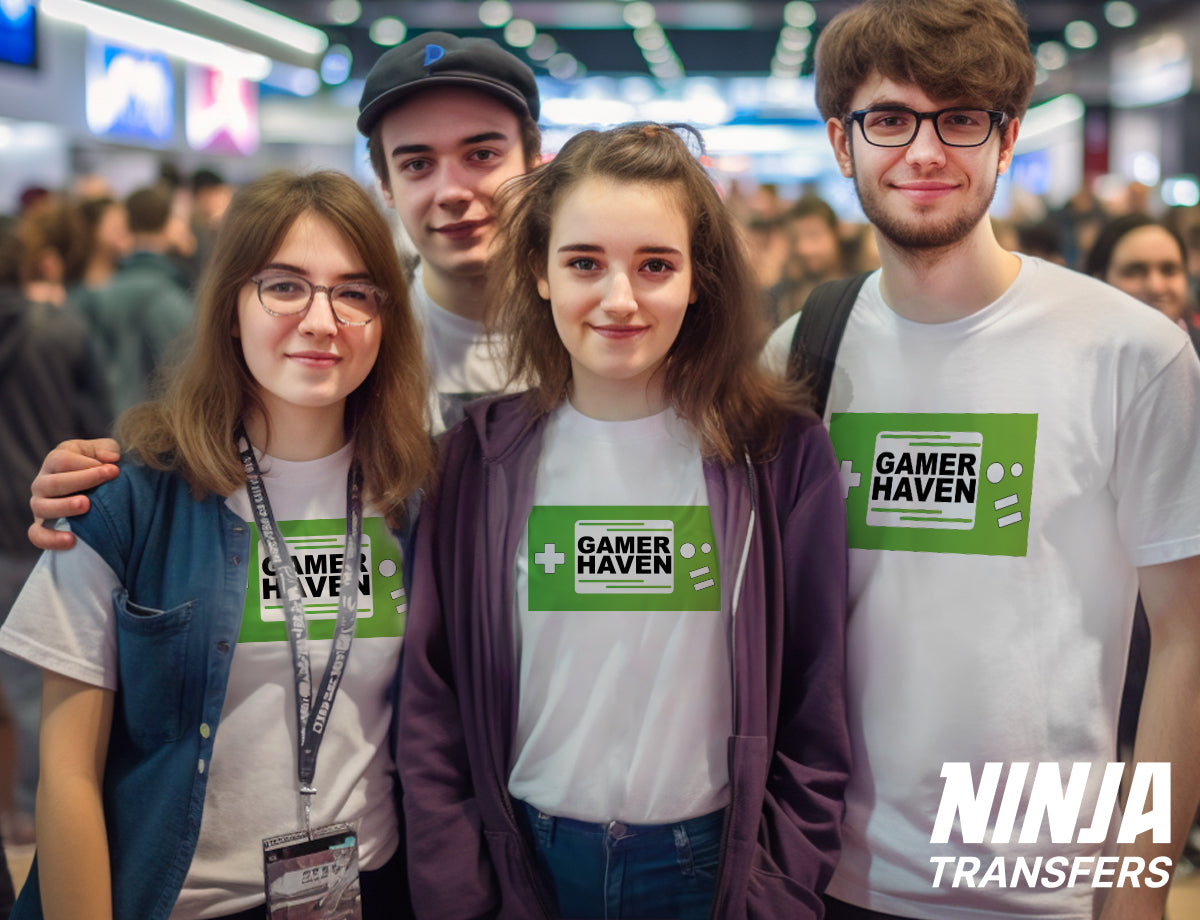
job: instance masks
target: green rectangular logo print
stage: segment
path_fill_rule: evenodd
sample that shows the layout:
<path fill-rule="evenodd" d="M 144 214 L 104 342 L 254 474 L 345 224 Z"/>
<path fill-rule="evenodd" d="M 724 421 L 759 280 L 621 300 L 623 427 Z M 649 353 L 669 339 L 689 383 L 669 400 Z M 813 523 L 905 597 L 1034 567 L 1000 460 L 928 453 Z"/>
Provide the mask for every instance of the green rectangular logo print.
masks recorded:
<path fill-rule="evenodd" d="M 720 609 L 719 570 L 710 514 L 707 506 L 535 506 L 530 513 L 528 528 L 528 599 L 530 611 L 711 611 Z"/>
<path fill-rule="evenodd" d="M 943 414 L 833 413 L 829 430 L 841 469 L 848 519 L 849 541 L 852 548 L 981 555 L 1025 556 L 1027 549 L 1038 416 L 1031 414 Z"/>
<path fill-rule="evenodd" d="M 298 574 L 310 639 L 332 639 L 336 619 L 345 542 L 345 520 L 339 519 L 277 522 Z M 398 637 L 403 636 L 407 606 L 403 584 L 400 548 L 381 517 L 364 518 L 358 578 L 358 614 L 354 636 L 365 638 Z M 287 633 L 279 583 L 268 555 L 263 551 L 257 527 L 251 523 L 250 572 L 239 642 L 287 642 Z"/>

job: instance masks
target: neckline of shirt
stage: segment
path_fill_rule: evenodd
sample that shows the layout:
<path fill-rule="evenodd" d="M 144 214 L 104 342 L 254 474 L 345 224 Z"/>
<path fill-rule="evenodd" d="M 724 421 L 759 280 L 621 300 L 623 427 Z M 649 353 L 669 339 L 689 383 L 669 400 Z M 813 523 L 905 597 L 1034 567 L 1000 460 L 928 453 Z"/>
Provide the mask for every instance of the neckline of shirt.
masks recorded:
<path fill-rule="evenodd" d="M 462 316 L 447 309 L 438 303 L 430 296 L 423 283 L 423 265 L 418 262 L 410 287 L 410 293 L 419 318 L 424 322 L 433 322 L 444 328 L 448 328 L 463 337 L 478 338 L 487 331 L 484 323 Z"/>
<path fill-rule="evenodd" d="M 882 311 L 881 315 L 888 319 L 901 334 L 929 338 L 954 338 L 977 331 L 988 326 L 1006 316 L 1018 302 L 1022 292 L 1030 285 L 1039 268 L 1040 260 L 1020 253 L 1014 253 L 1021 262 L 1017 276 L 1001 295 L 981 309 L 959 319 L 936 323 L 925 323 L 905 318 L 893 310 L 885 301 L 880 290 L 881 273 L 877 271 L 867 281 L 866 289 Z"/>
<path fill-rule="evenodd" d="M 562 433 L 568 433 L 571 437 L 610 441 L 622 441 L 669 438 L 677 437 L 683 422 L 678 417 L 674 409 L 669 407 L 650 416 L 627 420 L 604 420 L 592 418 L 579 411 L 568 398 L 554 413 L 554 419 Z"/>

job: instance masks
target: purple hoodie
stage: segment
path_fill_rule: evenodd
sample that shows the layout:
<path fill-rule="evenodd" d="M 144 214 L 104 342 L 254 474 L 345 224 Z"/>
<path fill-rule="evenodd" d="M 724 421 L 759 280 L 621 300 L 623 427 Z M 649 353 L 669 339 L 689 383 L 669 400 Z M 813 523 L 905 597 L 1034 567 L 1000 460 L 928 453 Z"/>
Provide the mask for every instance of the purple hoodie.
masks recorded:
<path fill-rule="evenodd" d="M 514 756 L 518 687 L 513 607 L 515 554 L 530 512 L 545 422 L 519 394 L 477 401 L 442 441 L 439 486 L 418 521 L 399 701 L 397 762 L 403 783 L 412 902 L 419 919 L 502 918 L 533 920 L 558 916 L 553 895 L 541 876 L 506 788 Z M 823 916 L 820 896 L 834 870 L 850 757 L 844 698 L 846 583 L 846 527 L 841 485 L 830 441 L 818 418 L 804 415 L 791 421 L 772 460 L 726 466 L 706 460 L 704 470 L 718 557 L 737 578 L 722 579 L 723 607 L 730 615 L 734 734 L 727 740 L 731 794 L 712 918 L 806 919 Z"/>

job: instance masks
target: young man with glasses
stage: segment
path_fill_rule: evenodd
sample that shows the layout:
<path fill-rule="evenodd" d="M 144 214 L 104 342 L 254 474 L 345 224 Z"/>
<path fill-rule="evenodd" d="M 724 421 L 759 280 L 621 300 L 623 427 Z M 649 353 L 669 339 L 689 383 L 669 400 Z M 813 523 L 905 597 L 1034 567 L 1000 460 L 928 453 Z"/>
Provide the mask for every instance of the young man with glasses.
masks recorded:
<path fill-rule="evenodd" d="M 827 419 L 843 473 L 850 536 L 849 709 L 854 752 L 839 867 L 828 889 L 829 918 L 1039 919 L 1161 918 L 1170 875 L 1200 792 L 1200 372 L 1186 335 L 1133 299 L 1074 272 L 1002 249 L 987 218 L 998 175 L 1009 169 L 1035 71 L 1025 24 L 1010 0 L 867 0 L 830 21 L 816 49 L 817 98 L 840 169 L 851 180 L 878 239 L 882 269 L 867 278 L 849 315 L 833 371 Z M 1135 817 L 1156 807 L 1159 830 L 1117 841 L 1121 820 L 1104 766 L 1115 759 L 1117 718 L 1135 597 L 1140 587 L 1152 624 L 1153 648 L 1135 760 L 1170 763 L 1170 806 L 1161 773 L 1152 798 L 1134 792 L 1128 806 Z M 772 337 L 772 355 L 787 352 L 797 321 L 791 320 Z M 1049 792 L 1051 821 L 1036 804 Z"/>

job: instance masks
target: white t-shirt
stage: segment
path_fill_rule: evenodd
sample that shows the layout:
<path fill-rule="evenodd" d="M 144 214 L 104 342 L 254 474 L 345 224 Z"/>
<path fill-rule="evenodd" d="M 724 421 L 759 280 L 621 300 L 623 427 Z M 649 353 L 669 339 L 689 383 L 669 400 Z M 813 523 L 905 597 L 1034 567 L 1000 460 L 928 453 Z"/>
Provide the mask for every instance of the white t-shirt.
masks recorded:
<path fill-rule="evenodd" d="M 455 314 L 434 302 L 425 289 L 423 281 L 423 266 L 418 264 L 410 289 L 413 309 L 422 327 L 424 354 L 431 378 L 433 431 L 437 433 L 453 425 L 462 415 L 462 405 L 474 399 L 504 391 L 508 380 L 503 337 L 489 333 L 483 323 Z"/>
<path fill-rule="evenodd" d="M 213 751 L 197 849 L 171 917 L 204 918 L 238 912 L 264 902 L 262 839 L 304 827 L 298 787 L 294 673 L 274 576 L 259 540 L 245 489 L 226 499 L 229 508 L 251 523 L 250 584 Z M 314 827 L 340 821 L 358 822 L 361 869 L 380 868 L 395 851 L 400 839 L 393 795 L 394 765 L 387 737 L 392 715 L 391 694 L 406 613 L 399 548 L 382 518 L 367 509 L 362 545 L 364 574 L 360 583 L 359 616 L 349 660 L 318 757 L 312 813 Z M 0 648 L 46 669 L 110 690 L 117 689 L 117 652 L 111 594 L 119 580 L 97 552 L 80 540 L 74 550 L 44 553 L 0 632 Z M 335 556 L 340 570 L 344 545 L 346 480 L 352 448 L 348 445 L 334 454 L 312 462 L 290 462 L 259 456 L 266 490 L 279 528 L 299 566 L 309 624 L 309 651 L 315 690 L 328 658 L 336 609 L 335 576 L 328 575 Z"/>
<path fill-rule="evenodd" d="M 1019 276 L 997 301 L 965 319 L 939 324 L 912 323 L 893 312 L 880 296 L 878 272 L 866 280 L 837 355 L 827 415 L 846 490 L 850 545 L 849 706 L 853 756 L 840 864 L 828 891 L 835 898 L 880 911 L 918 918 L 1090 918 L 1093 889 L 1086 874 L 1075 886 L 952 887 L 949 875 L 934 889 L 935 856 L 973 856 L 982 863 L 977 882 L 997 857 L 1005 857 L 1009 883 L 1016 858 L 1098 856 L 1101 845 L 1052 842 L 1044 824 L 1036 844 L 992 843 L 993 810 L 984 843 L 965 842 L 957 820 L 947 845 L 930 844 L 943 789 L 943 763 L 968 762 L 977 787 L 984 762 L 1032 762 L 1017 814 L 1017 839 L 1037 763 L 1092 763 L 1078 827 L 1090 824 L 1104 764 L 1115 759 L 1115 736 L 1139 567 L 1200 554 L 1200 364 L 1185 335 L 1155 311 L 1097 280 L 1024 256 Z M 794 319 L 773 336 L 774 364 L 790 345 Z"/>
<path fill-rule="evenodd" d="M 707 814 L 728 805 L 727 742 L 732 726 L 728 617 L 721 608 L 720 574 L 699 445 L 672 411 L 633 421 L 605 422 L 584 416 L 567 403 L 547 423 L 535 484 L 534 505 L 516 559 L 516 626 L 520 663 L 519 713 L 510 793 L 549 814 L 594 822 L 669 823 Z"/>

